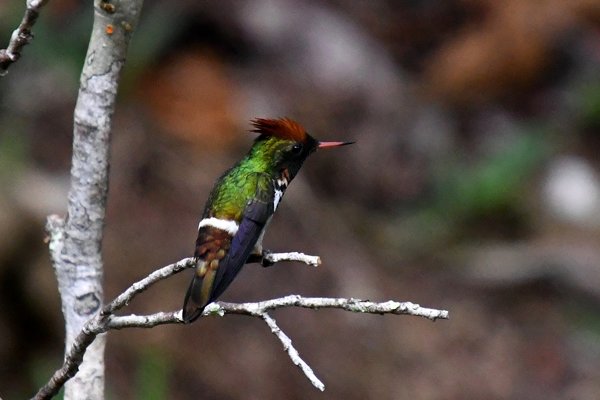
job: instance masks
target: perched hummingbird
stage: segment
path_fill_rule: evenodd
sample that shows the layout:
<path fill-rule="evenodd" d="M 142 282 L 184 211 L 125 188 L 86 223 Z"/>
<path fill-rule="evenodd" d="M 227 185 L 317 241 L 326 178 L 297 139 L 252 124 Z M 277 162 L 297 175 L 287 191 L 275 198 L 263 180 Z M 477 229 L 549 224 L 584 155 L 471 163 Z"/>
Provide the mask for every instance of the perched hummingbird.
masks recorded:
<path fill-rule="evenodd" d="M 194 258 L 197 263 L 194 275 L 186 295 L 183 308 L 183 318 L 185 322 L 192 322 L 200 316 L 207 305 L 219 297 L 233 280 L 245 263 L 263 261 L 262 240 L 265 230 L 275 211 L 288 185 L 296 175 L 306 158 L 317 149 L 330 148 L 351 144 L 353 142 L 320 142 L 310 136 L 300 124 L 288 118 L 279 119 L 255 119 L 251 121 L 254 128 L 251 132 L 259 133 L 247 155 L 219 178 L 208 199 L 199 225 Z"/>

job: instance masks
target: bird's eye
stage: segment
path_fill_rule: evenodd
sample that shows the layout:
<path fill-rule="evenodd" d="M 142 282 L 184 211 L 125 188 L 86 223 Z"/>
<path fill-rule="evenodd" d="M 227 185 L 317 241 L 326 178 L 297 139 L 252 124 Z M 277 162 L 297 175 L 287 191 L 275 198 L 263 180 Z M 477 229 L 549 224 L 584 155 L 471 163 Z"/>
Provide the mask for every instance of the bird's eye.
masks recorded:
<path fill-rule="evenodd" d="M 299 155 L 302 151 L 303 147 L 301 143 L 295 143 L 291 149 L 291 153 L 295 155 Z"/>

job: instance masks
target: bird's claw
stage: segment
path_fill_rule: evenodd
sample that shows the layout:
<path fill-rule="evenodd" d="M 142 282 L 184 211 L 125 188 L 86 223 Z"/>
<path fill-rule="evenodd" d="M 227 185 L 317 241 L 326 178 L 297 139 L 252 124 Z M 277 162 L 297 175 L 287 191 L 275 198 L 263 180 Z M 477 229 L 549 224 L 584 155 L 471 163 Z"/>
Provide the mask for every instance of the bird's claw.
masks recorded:
<path fill-rule="evenodd" d="M 272 252 L 268 250 L 263 250 L 261 256 L 261 266 L 266 268 L 271 266 L 274 265 L 274 262 L 269 259 L 269 255 L 273 253 Z"/>

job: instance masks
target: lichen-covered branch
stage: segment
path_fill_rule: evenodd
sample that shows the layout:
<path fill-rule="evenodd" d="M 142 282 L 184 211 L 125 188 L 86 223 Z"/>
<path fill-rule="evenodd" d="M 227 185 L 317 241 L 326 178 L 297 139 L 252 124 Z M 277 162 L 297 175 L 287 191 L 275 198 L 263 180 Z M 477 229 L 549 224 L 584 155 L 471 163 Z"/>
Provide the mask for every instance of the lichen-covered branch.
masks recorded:
<path fill-rule="evenodd" d="M 320 265 L 321 263 L 320 257 L 318 256 L 307 255 L 302 253 L 297 252 L 277 253 L 269 253 L 271 252 L 263 254 L 263 264 L 268 266 L 268 262 L 274 264 L 283 261 L 294 261 L 301 262 L 308 265 L 316 267 Z"/>
<path fill-rule="evenodd" d="M 73 150 L 71 170 L 71 181 L 66 219 L 53 215 L 48 218 L 47 227 L 51 260 L 57 277 L 66 329 L 66 353 L 65 362 L 76 366 L 69 369 L 67 378 L 56 376 L 52 378 L 62 383 L 77 373 L 65 386 L 65 399 L 104 399 L 104 353 L 105 341 L 102 335 L 93 340 L 101 332 L 90 328 L 90 319 L 101 310 L 103 299 L 102 281 L 103 271 L 101 248 L 108 186 L 110 133 L 120 73 L 125 61 L 128 44 L 139 17 L 143 1 L 111 0 L 110 5 L 104 0 L 95 0 L 94 22 L 89 45 L 80 80 L 80 86 L 74 116 Z M 95 332 L 94 336 L 85 335 L 86 330 Z"/>
<path fill-rule="evenodd" d="M 118 316 L 113 313 L 123 308 L 134 298 L 157 282 L 195 265 L 194 258 L 185 258 L 175 263 L 162 267 L 129 287 L 87 322 L 73 341 L 61 368 L 57 370 L 49 381 L 34 398 L 37 400 L 48 399 L 55 395 L 70 377 L 74 375 L 82 361 L 87 349 L 96 337 L 112 329 L 137 328 L 151 328 L 158 325 L 183 323 L 181 310 L 144 315 L 134 315 Z M 432 320 L 448 318 L 448 311 L 425 308 L 410 302 L 387 301 L 381 303 L 357 299 L 335 298 L 303 297 L 296 294 L 260 302 L 240 303 L 217 302 L 207 305 L 202 316 L 223 316 L 227 314 L 239 314 L 262 318 L 281 343 L 294 364 L 298 366 L 316 388 L 323 390 L 324 386 L 293 346 L 291 340 L 277 325 L 268 312 L 276 309 L 290 307 L 299 307 L 315 309 L 328 308 L 335 308 L 353 312 L 377 314 L 403 314 L 424 317 Z M 299 253 L 272 253 L 264 256 L 270 261 L 292 261 L 303 260 L 307 265 L 312 265 L 313 257 Z M 54 220 L 50 217 L 49 224 Z"/>
<path fill-rule="evenodd" d="M 448 311 L 422 307 L 417 304 L 409 302 L 399 302 L 391 300 L 384 302 L 374 302 L 365 300 L 350 298 L 336 298 L 304 297 L 297 295 L 290 295 L 281 298 L 253 303 L 243 303 L 239 304 L 220 302 L 208 307 L 205 313 L 219 313 L 223 312 L 231 314 L 243 314 L 247 315 L 260 316 L 264 313 L 275 309 L 287 307 L 298 307 L 315 309 L 330 308 L 334 308 L 359 313 L 409 315 L 423 317 L 434 321 L 438 319 L 449 319 Z"/>
<path fill-rule="evenodd" d="M 9 66 L 20 58 L 22 49 L 32 40 L 33 36 L 31 31 L 39 15 L 40 10 L 49 0 L 27 0 L 25 13 L 19 26 L 13 31 L 6 49 L 0 49 L 0 76 L 6 75 Z"/>

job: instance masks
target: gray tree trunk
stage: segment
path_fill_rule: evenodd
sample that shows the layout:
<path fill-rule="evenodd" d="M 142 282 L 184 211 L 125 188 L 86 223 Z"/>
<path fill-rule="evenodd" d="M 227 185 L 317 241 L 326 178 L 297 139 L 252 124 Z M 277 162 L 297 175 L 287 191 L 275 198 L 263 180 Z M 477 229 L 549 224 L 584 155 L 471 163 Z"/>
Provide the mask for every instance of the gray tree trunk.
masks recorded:
<path fill-rule="evenodd" d="M 81 77 L 79 93 L 74 115 L 74 131 L 71 176 L 67 215 L 64 221 L 55 217 L 48 221 L 52 226 L 51 232 L 50 251 L 58 282 L 66 328 L 66 351 L 87 320 L 99 312 L 103 302 L 103 291 L 102 287 L 103 267 L 101 249 L 108 187 L 110 131 L 120 73 L 124 64 L 129 41 L 138 21 L 143 0 L 114 0 L 108 1 L 96 0 L 93 29 Z M 105 338 L 103 333 L 97 337 L 86 352 L 78 373 L 65 384 L 65 399 L 104 399 L 104 358 Z"/>

